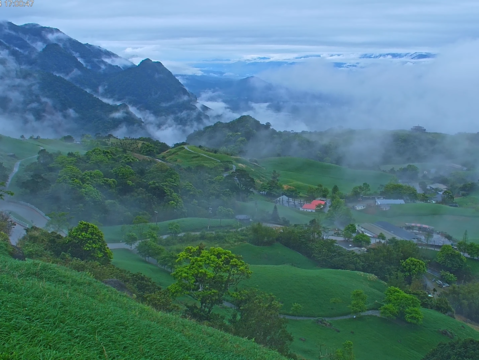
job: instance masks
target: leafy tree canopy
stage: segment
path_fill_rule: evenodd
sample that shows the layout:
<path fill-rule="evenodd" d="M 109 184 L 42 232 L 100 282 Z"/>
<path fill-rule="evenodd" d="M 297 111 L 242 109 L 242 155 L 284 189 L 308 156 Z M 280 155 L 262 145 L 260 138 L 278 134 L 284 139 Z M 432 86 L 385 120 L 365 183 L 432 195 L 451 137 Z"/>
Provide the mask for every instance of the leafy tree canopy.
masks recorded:
<path fill-rule="evenodd" d="M 203 319 L 208 319 L 211 315 L 214 306 L 222 304 L 226 296 L 230 294 L 230 289 L 243 280 L 249 278 L 251 274 L 249 267 L 240 257 L 227 250 L 218 247 L 214 247 L 207 249 L 203 246 L 194 247 L 190 246 L 178 255 L 176 268 L 172 275 L 177 281 L 169 287 L 174 296 L 188 295 L 200 303 L 199 308 L 193 308 L 197 316 Z"/>

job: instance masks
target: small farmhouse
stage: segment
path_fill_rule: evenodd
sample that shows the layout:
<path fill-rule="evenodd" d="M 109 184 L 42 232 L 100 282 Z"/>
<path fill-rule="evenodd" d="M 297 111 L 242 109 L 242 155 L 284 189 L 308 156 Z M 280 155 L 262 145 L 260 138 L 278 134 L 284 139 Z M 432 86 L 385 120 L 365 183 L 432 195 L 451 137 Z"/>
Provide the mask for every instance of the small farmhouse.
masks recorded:
<path fill-rule="evenodd" d="M 428 185 L 428 188 L 435 191 L 442 193 L 444 191 L 448 189 L 448 187 L 446 185 L 438 183 L 433 183 L 435 184 Z"/>
<path fill-rule="evenodd" d="M 300 210 L 310 212 L 315 212 L 318 207 L 321 208 L 325 205 L 325 201 L 321 200 L 315 200 L 310 203 L 306 204 L 304 204 Z"/>
<path fill-rule="evenodd" d="M 236 215 L 235 218 L 239 223 L 245 224 L 249 224 L 251 221 L 251 220 L 250 216 L 246 215 Z"/>

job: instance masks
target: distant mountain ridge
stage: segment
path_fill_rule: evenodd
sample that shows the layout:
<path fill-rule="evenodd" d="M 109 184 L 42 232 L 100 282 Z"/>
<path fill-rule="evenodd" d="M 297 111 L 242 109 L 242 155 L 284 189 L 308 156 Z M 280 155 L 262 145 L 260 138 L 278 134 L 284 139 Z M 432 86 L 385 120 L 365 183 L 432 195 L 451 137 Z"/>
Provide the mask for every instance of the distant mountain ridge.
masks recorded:
<path fill-rule="evenodd" d="M 187 91 L 171 72 L 160 63 L 146 59 L 137 66 L 125 59 L 103 48 L 88 44 L 83 44 L 57 29 L 45 27 L 35 24 L 28 24 L 19 26 L 9 22 L 1 22 L 0 27 L 0 56 L 5 66 L 0 76 L 5 85 L 16 83 L 16 86 L 5 88 L 0 97 L 0 114 L 2 122 L 12 120 L 8 127 L 23 131 L 34 130 L 41 134 L 50 133 L 61 135 L 68 130 L 75 134 L 88 133 L 106 133 L 124 129 L 131 134 L 145 135 L 149 133 L 160 134 L 164 127 L 177 126 L 188 132 L 189 128 L 195 129 L 204 124 L 208 117 L 198 103 L 196 97 Z"/>

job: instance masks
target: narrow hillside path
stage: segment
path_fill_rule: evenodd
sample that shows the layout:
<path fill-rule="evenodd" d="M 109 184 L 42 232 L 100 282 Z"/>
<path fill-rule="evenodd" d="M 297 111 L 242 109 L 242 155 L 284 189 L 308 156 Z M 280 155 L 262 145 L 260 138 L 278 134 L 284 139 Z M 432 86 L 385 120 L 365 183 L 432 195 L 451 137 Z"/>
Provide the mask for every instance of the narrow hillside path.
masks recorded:
<path fill-rule="evenodd" d="M 207 155 L 196 152 L 190 149 L 189 149 L 187 145 L 184 145 L 184 147 L 186 150 L 191 152 L 205 157 L 213 160 L 218 162 L 222 162 L 221 161 L 212 157 L 208 156 Z"/>
<path fill-rule="evenodd" d="M 323 319 L 328 321 L 341 320 L 355 318 L 357 315 L 350 314 L 348 315 L 333 317 L 306 317 L 287 315 L 280 315 L 280 317 L 290 320 L 310 320 Z M 361 316 L 375 316 L 380 317 L 380 311 L 378 310 L 369 310 L 358 314 Z"/>
<path fill-rule="evenodd" d="M 9 176 L 7 181 L 6 184 L 6 188 L 8 188 L 14 176 L 15 176 L 19 169 L 21 162 L 33 158 L 35 158 L 39 155 L 36 155 L 26 158 L 20 160 L 15 163 L 14 166 L 13 170 Z"/>
<path fill-rule="evenodd" d="M 15 212 L 32 223 L 34 225 L 41 228 L 45 227 L 49 219 L 43 212 L 32 205 L 28 203 L 14 200 L 8 195 L 4 200 L 0 200 L 0 211 L 10 212 Z M 14 246 L 25 233 L 25 227 L 28 226 L 12 218 L 12 219 L 15 224 L 10 237 L 11 242 Z M 6 186 L 8 188 L 12 180 L 19 170 L 21 162 L 30 159 L 38 157 L 38 155 L 34 155 L 20 160 L 15 163 L 13 170 L 9 176 Z"/>

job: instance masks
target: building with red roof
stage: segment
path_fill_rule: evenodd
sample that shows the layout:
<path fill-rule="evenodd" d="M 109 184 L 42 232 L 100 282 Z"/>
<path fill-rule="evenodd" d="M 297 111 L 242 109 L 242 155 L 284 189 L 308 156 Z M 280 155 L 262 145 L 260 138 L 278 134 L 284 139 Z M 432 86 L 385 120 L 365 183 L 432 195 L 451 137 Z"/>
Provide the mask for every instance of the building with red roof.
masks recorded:
<path fill-rule="evenodd" d="M 315 200 L 310 203 L 303 205 L 304 206 L 300 209 L 303 211 L 311 212 L 315 212 L 317 207 L 319 206 L 320 208 L 324 206 L 325 205 L 325 201 L 321 200 Z"/>

